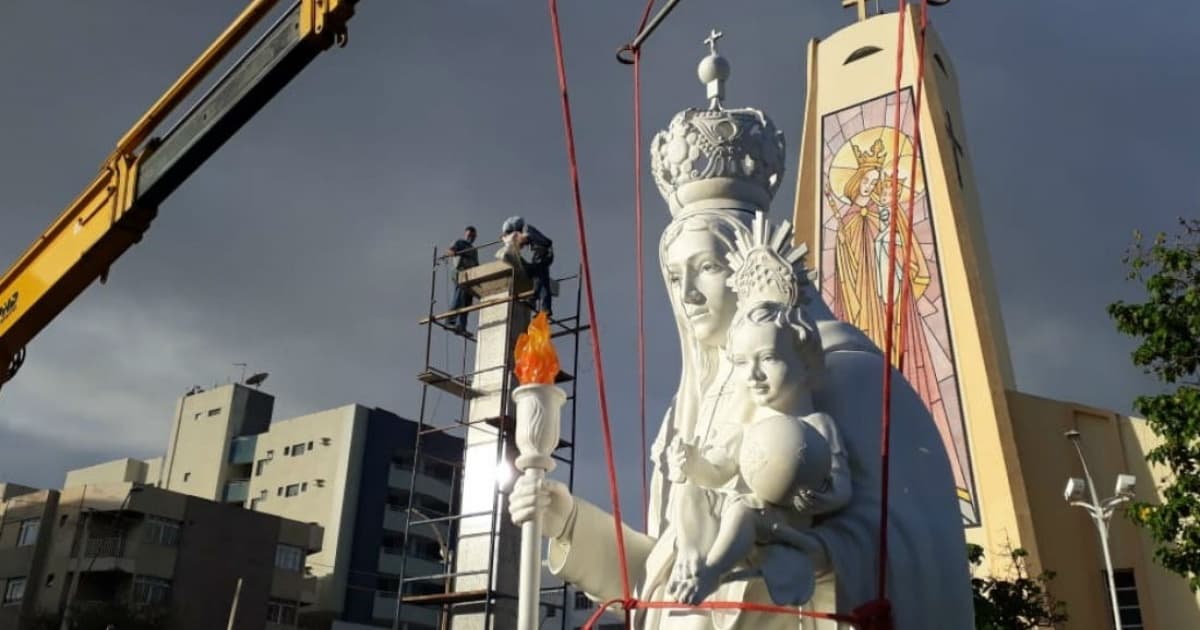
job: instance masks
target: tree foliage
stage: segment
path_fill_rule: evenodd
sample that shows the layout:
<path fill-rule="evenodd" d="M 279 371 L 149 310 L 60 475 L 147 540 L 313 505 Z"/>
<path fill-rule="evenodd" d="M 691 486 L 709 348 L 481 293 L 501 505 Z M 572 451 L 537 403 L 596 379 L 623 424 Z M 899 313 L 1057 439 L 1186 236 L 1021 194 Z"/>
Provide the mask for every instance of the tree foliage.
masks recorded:
<path fill-rule="evenodd" d="M 1200 592 L 1200 382 L 1200 220 L 1179 219 L 1181 232 L 1170 237 L 1160 232 L 1148 246 L 1139 232 L 1123 260 L 1129 268 L 1128 278 L 1144 284 L 1146 301 L 1138 303 L 1116 302 L 1107 308 L 1119 331 L 1137 339 L 1139 343 L 1132 356 L 1134 364 L 1156 377 L 1165 386 L 1162 393 L 1137 397 L 1133 407 L 1163 442 L 1148 453 L 1147 460 L 1167 467 L 1171 474 L 1158 480 L 1164 495 L 1162 504 L 1134 503 L 1128 513 L 1134 522 L 1147 528 L 1156 542 L 1155 559 L 1166 568 L 1188 579 L 1191 590 Z"/>
<path fill-rule="evenodd" d="M 976 630 L 1026 630 L 1063 623 L 1068 620 L 1065 603 L 1057 600 L 1051 595 L 1048 588 L 1055 575 L 1053 571 L 1044 571 L 1036 577 L 1029 576 L 1025 561 L 1027 554 L 1025 550 L 1019 548 L 1010 551 L 1011 568 L 1009 577 L 971 577 L 974 605 Z M 984 550 L 979 545 L 968 544 L 968 557 L 975 573 L 983 562 Z"/>

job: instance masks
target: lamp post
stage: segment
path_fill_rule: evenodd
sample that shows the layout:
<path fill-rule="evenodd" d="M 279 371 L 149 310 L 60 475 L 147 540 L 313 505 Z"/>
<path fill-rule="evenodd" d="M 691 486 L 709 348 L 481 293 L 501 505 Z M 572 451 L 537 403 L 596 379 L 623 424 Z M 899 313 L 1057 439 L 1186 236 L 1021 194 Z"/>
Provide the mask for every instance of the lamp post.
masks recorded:
<path fill-rule="evenodd" d="M 433 532 L 440 549 L 446 573 L 443 586 L 445 592 L 449 592 L 450 582 L 449 568 L 451 557 L 451 550 L 444 535 L 430 516 L 416 508 L 409 508 L 409 518 L 415 515 L 423 519 Z M 399 629 L 404 583 L 407 576 L 403 573 L 399 576 L 397 596 L 397 603 L 392 626 L 393 630 Z M 448 624 L 449 609 L 444 604 L 440 616 L 440 627 L 445 630 Z M 404 553 L 408 553 L 408 541 L 404 540 Z M 414 469 L 413 474 L 418 474 Z"/>
<path fill-rule="evenodd" d="M 1080 445 L 1081 435 L 1077 430 L 1068 430 L 1065 435 L 1075 448 L 1085 475 L 1084 479 L 1073 477 L 1069 479 L 1064 491 L 1064 498 L 1070 505 L 1083 508 L 1090 516 L 1097 530 L 1102 549 L 1108 581 L 1110 599 L 1115 629 L 1122 630 L 1116 591 L 1115 579 L 1109 544 L 1109 525 L 1111 517 L 1117 506 L 1133 498 L 1136 478 L 1128 474 L 1119 474 L 1115 484 L 1114 495 L 1102 501 L 1098 499 L 1093 481 Z M 1084 496 L 1085 488 L 1090 496 L 1090 502 L 1086 501 Z"/>

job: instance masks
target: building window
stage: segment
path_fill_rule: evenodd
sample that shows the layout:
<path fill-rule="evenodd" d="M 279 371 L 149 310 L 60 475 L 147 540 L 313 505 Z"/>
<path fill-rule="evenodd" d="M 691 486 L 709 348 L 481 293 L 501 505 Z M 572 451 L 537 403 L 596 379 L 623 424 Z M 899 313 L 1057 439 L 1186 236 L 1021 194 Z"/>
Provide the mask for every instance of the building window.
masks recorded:
<path fill-rule="evenodd" d="M 35 545 L 40 527 L 40 518 L 21 520 L 17 545 L 19 547 Z"/>
<path fill-rule="evenodd" d="M 303 567 L 304 553 L 302 549 L 293 545 L 278 544 L 275 561 L 275 566 L 280 569 L 297 572 L 301 571 Z"/>
<path fill-rule="evenodd" d="M 5 588 L 3 602 L 4 605 L 12 605 L 18 603 L 23 599 L 24 595 L 26 580 L 24 577 L 16 577 L 8 580 Z"/>
<path fill-rule="evenodd" d="M 423 581 L 419 582 L 410 582 L 405 587 L 406 595 L 412 595 L 425 596 L 429 595 L 442 594 L 446 592 L 446 586 L 435 582 L 428 582 Z"/>
<path fill-rule="evenodd" d="M 283 494 L 284 489 L 281 485 L 280 487 L 277 487 L 277 496 L 282 496 Z"/>
<path fill-rule="evenodd" d="M 171 581 L 147 576 L 138 576 L 134 578 L 133 604 L 158 604 L 168 601 L 171 589 Z"/>
<path fill-rule="evenodd" d="M 174 520 L 153 516 L 147 516 L 144 526 L 145 533 L 144 538 L 144 542 L 165 546 L 177 546 L 180 535 L 180 522 Z"/>
<path fill-rule="evenodd" d="M 401 490 L 389 489 L 386 501 L 389 508 L 400 511 L 408 509 L 409 505 L 409 494 L 408 490 Z"/>
<path fill-rule="evenodd" d="M 401 555 L 403 552 L 403 536 L 399 534 L 385 532 L 382 539 L 381 545 L 383 552 L 393 555 Z"/>
<path fill-rule="evenodd" d="M 211 417 L 219 415 L 221 411 L 221 408 L 213 408 L 215 409 L 210 409 L 207 413 L 208 416 Z"/>
<path fill-rule="evenodd" d="M 274 451 L 272 450 L 267 450 L 266 453 L 266 458 L 267 460 L 271 460 L 273 459 Z"/>
<path fill-rule="evenodd" d="M 272 599 L 268 601 L 267 612 L 267 622 L 290 626 L 296 623 L 297 608 L 296 603 L 282 600 Z"/>
<path fill-rule="evenodd" d="M 286 487 L 285 492 L 285 496 L 290 497 L 295 496 L 299 494 L 300 488 L 299 484 L 291 484 Z"/>
<path fill-rule="evenodd" d="M 289 446 L 285 446 L 283 450 L 283 455 L 287 456 L 288 455 L 290 454 L 290 448 Z"/>
<path fill-rule="evenodd" d="M 407 552 L 414 557 L 434 562 L 441 562 L 444 558 L 441 544 L 437 541 L 413 534 L 409 536 L 407 547 Z"/>
<path fill-rule="evenodd" d="M 1121 625 L 1122 630 L 1140 630 L 1144 628 L 1134 573 L 1133 569 L 1114 569 L 1114 579 L 1116 586 L 1116 596 Z M 1107 589 L 1108 583 L 1107 574 L 1105 573 L 1102 578 Z"/>
<path fill-rule="evenodd" d="M 422 467 L 424 474 L 437 479 L 450 479 L 453 475 L 453 466 L 443 462 L 433 460 L 424 462 Z"/>
<path fill-rule="evenodd" d="M 250 501 L 249 509 L 252 511 L 257 511 L 258 507 L 261 502 L 261 499 L 255 498 Z"/>
<path fill-rule="evenodd" d="M 260 476 L 262 475 L 266 465 L 269 460 L 267 459 L 259 459 L 256 464 L 255 476 Z"/>
<path fill-rule="evenodd" d="M 291 446 L 291 455 L 295 457 L 295 456 L 299 456 L 304 454 L 306 450 L 306 445 L 303 443 L 299 443 Z"/>
<path fill-rule="evenodd" d="M 302 482 L 301 484 L 300 491 L 302 492 L 306 492 L 307 488 L 307 482 Z"/>
<path fill-rule="evenodd" d="M 190 472 L 185 472 L 183 476 L 183 481 L 185 482 L 189 481 L 190 477 Z"/>
<path fill-rule="evenodd" d="M 593 608 L 593 601 L 584 593 L 580 591 L 576 591 L 574 594 L 574 608 L 577 610 L 585 610 Z"/>
<path fill-rule="evenodd" d="M 331 444 L 331 438 L 327 437 L 323 437 L 321 440 L 323 446 L 328 446 Z"/>
<path fill-rule="evenodd" d="M 403 470 L 411 470 L 413 467 L 414 458 L 412 452 L 401 452 L 393 457 L 393 466 Z"/>
<path fill-rule="evenodd" d="M 399 578 L 387 577 L 379 577 L 377 580 L 376 590 L 381 592 L 381 594 L 394 597 L 399 588 Z"/>
<path fill-rule="evenodd" d="M 417 504 L 420 509 L 432 512 L 441 515 L 449 514 L 450 507 L 448 503 L 434 497 L 424 494 L 417 494 Z"/>
<path fill-rule="evenodd" d="M 314 442 L 310 440 L 307 444 L 307 449 L 310 451 L 314 449 Z"/>

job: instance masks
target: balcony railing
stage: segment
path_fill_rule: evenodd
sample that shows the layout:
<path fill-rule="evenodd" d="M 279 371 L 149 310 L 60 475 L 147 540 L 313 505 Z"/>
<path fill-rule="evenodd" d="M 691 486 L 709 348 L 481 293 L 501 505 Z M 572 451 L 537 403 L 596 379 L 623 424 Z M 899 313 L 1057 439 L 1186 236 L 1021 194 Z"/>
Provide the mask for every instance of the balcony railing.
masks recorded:
<path fill-rule="evenodd" d="M 227 482 L 223 494 L 223 501 L 226 503 L 233 503 L 244 504 L 248 496 L 249 483 L 248 479 Z"/>
<path fill-rule="evenodd" d="M 125 544 L 125 537 L 105 537 L 103 538 L 89 538 L 85 546 L 84 557 L 92 558 L 103 557 L 118 557 L 123 555 Z"/>
<path fill-rule="evenodd" d="M 256 435 L 233 438 L 231 444 L 229 454 L 229 464 L 248 464 L 253 463 L 254 459 L 257 437 Z"/>

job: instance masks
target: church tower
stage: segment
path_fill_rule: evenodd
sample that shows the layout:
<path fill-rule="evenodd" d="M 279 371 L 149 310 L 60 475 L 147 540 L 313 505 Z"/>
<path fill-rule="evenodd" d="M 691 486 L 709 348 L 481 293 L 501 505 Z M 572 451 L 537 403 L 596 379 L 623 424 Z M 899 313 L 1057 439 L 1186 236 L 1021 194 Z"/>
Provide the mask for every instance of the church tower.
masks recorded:
<path fill-rule="evenodd" d="M 845 6 L 859 5 L 859 21 L 822 40 L 813 40 L 808 45 L 807 92 L 795 207 L 797 238 L 808 243 L 821 294 L 836 316 L 863 329 L 880 347 L 884 347 L 889 221 L 897 221 L 901 237 L 906 228 L 909 194 L 913 195 L 913 242 L 906 265 L 897 264 L 896 318 L 904 311 L 908 324 L 896 334 L 896 346 L 903 335 L 904 356 L 893 358 L 931 410 L 952 463 L 967 539 L 992 550 L 1023 546 L 1038 562 L 1027 493 L 1019 465 L 1006 391 L 1015 385 L 981 223 L 979 202 L 965 140 L 954 70 L 933 28 L 927 28 L 919 122 L 921 147 L 914 146 L 918 62 L 919 8 L 867 17 L 864 2 L 844 1 Z M 904 21 L 898 138 L 895 123 L 898 30 Z M 899 160 L 899 195 L 893 200 L 891 174 Z"/>

